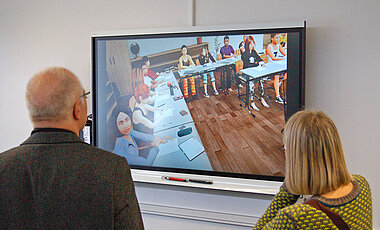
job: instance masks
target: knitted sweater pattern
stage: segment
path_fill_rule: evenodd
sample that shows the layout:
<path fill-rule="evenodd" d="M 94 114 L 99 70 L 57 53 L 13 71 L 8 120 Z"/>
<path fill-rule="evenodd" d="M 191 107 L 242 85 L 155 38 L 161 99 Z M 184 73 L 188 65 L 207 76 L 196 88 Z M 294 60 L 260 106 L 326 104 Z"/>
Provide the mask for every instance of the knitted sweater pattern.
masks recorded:
<path fill-rule="evenodd" d="M 278 194 L 276 195 L 264 214 L 258 221 L 253 230 L 264 229 L 338 229 L 325 213 L 306 204 L 295 204 L 299 197 L 288 192 L 285 186 L 282 186 Z M 309 199 L 317 199 L 324 205 L 341 216 L 351 229 L 363 230 L 372 229 L 372 204 L 371 193 L 369 185 L 364 177 L 357 175 L 353 175 L 354 180 L 353 181 L 354 189 L 347 195 L 343 197 L 335 199 L 330 199 L 319 196 L 314 196 Z"/>

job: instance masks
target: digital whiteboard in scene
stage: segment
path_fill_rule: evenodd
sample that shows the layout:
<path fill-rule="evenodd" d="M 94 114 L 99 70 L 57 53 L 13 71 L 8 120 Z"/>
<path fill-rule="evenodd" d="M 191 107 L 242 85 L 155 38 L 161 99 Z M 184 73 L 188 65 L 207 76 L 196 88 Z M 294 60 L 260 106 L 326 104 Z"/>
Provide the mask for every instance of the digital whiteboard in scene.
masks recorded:
<path fill-rule="evenodd" d="M 131 167 L 134 181 L 181 185 L 217 189 L 275 194 L 284 177 L 285 156 L 282 139 L 282 134 L 286 121 L 290 116 L 304 107 L 305 57 L 305 33 L 306 27 L 304 21 L 293 23 L 275 23 L 254 25 L 177 28 L 96 33 L 92 34 L 93 127 L 94 133 L 93 139 L 96 146 L 126 158 Z"/>

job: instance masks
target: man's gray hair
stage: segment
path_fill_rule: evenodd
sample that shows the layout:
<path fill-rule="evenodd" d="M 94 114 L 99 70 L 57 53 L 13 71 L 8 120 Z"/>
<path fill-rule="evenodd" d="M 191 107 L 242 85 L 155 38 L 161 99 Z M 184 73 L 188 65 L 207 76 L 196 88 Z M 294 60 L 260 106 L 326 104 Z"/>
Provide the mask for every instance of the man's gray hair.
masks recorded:
<path fill-rule="evenodd" d="M 77 77 L 70 71 L 64 68 L 58 67 L 51 67 L 34 75 L 27 85 L 25 97 L 26 99 L 26 103 L 32 122 L 47 121 L 60 121 L 66 119 L 73 111 L 74 105 L 83 91 L 83 87 Z"/>

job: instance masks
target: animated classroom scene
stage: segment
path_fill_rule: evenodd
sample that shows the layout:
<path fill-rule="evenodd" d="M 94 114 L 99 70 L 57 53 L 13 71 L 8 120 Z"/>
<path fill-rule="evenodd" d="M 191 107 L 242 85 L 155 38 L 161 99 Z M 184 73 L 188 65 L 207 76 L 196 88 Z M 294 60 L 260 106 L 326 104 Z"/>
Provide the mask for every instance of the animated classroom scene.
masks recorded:
<path fill-rule="evenodd" d="M 233 173 L 276 176 L 284 176 L 284 163 L 285 159 L 282 140 L 287 100 L 287 33 L 269 34 L 177 37 L 173 38 L 115 39 L 100 41 L 96 62 L 101 66 L 98 71 L 98 103 L 99 131 L 99 147 L 126 157 L 130 165 L 198 170 Z"/>

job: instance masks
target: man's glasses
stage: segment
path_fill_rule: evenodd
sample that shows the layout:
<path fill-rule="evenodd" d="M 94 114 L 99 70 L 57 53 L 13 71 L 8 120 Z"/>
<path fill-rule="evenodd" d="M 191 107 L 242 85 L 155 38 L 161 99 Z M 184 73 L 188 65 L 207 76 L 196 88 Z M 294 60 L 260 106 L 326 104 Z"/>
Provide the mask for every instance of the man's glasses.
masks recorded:
<path fill-rule="evenodd" d="M 75 111 L 75 106 L 76 102 L 82 98 L 83 97 L 84 97 L 86 101 L 87 97 L 90 93 L 90 91 L 89 91 L 87 92 L 86 92 L 79 97 L 78 98 L 75 103 L 74 106 L 73 110 L 74 109 Z"/>
<path fill-rule="evenodd" d="M 87 98 L 87 97 L 90 93 L 90 91 L 89 91 L 87 92 L 86 92 L 79 97 L 78 100 L 82 98 L 83 96 L 86 100 Z"/>

